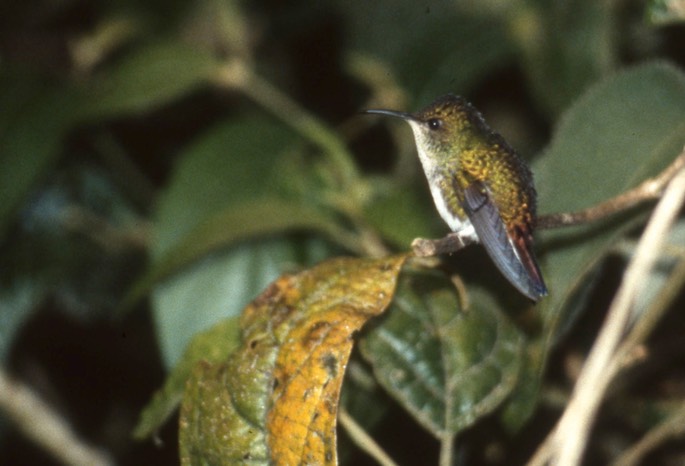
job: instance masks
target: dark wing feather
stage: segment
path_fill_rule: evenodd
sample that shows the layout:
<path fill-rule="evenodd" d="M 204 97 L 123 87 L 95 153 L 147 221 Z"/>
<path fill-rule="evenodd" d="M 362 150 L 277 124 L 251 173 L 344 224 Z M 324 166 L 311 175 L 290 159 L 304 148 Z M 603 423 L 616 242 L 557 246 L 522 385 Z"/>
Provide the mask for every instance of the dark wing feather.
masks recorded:
<path fill-rule="evenodd" d="M 524 233 L 515 237 L 509 234 L 500 214 L 499 210 L 492 200 L 486 187 L 480 182 L 474 182 L 465 189 L 464 196 L 464 208 L 481 242 L 489 255 L 503 275 L 522 293 L 534 301 L 547 294 L 547 290 L 532 250 L 530 238 Z"/>

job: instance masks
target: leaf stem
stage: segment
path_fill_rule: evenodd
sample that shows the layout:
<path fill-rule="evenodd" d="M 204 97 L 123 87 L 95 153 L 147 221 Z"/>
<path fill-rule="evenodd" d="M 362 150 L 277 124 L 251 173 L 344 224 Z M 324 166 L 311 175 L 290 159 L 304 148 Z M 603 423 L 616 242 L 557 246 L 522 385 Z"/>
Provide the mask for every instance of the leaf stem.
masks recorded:
<path fill-rule="evenodd" d="M 452 466 L 453 462 L 453 456 L 454 434 L 450 433 L 447 433 L 442 436 L 441 441 L 440 453 L 439 464 L 441 466 Z"/>
<path fill-rule="evenodd" d="M 356 166 L 345 146 L 335 132 L 285 94 L 255 72 L 241 59 L 235 59 L 221 68 L 215 79 L 220 86 L 237 89 L 252 99 L 286 124 L 290 126 L 307 139 L 321 148 L 330 158 L 336 166 L 343 187 L 349 187 L 358 176 Z"/>
<path fill-rule="evenodd" d="M 354 419 L 345 408 L 340 407 L 338 414 L 338 420 L 355 444 L 377 461 L 381 466 L 398 466 L 377 443 Z"/>

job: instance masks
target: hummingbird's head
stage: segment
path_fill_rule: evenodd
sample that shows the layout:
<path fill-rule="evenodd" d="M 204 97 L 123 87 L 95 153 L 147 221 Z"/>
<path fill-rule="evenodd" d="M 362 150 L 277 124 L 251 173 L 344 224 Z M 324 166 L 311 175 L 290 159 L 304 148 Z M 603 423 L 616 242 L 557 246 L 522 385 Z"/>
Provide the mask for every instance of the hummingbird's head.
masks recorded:
<path fill-rule="evenodd" d="M 429 156 L 438 159 L 445 158 L 471 146 L 474 142 L 474 136 L 486 132 L 488 128 L 479 112 L 468 102 L 461 97 L 449 94 L 439 98 L 426 107 L 414 113 L 409 113 L 387 110 L 367 110 L 366 113 L 379 114 L 400 118 L 408 122 L 412 128 L 418 149 Z"/>

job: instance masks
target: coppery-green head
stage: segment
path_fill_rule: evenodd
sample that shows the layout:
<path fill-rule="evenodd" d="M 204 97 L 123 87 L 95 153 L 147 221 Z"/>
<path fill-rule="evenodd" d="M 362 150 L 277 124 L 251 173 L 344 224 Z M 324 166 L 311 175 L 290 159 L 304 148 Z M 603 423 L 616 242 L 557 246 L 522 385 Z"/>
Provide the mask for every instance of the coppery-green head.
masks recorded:
<path fill-rule="evenodd" d="M 440 98 L 421 110 L 414 113 L 410 113 L 380 109 L 366 110 L 366 113 L 385 115 L 403 119 L 411 125 L 419 151 L 424 151 L 427 156 L 439 159 L 452 156 L 480 141 L 483 135 L 490 132 L 481 115 L 469 102 L 458 96 L 448 94 Z"/>

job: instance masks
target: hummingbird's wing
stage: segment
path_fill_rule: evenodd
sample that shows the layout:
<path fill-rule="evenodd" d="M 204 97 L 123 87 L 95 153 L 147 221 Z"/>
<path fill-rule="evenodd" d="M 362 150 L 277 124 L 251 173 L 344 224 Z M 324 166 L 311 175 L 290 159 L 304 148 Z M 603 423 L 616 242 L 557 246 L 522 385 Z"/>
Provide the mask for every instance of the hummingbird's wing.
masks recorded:
<path fill-rule="evenodd" d="M 480 240 L 487 252 L 498 268 L 511 283 L 522 293 L 535 301 L 548 293 L 532 249 L 530 233 L 526 231 L 509 232 L 500 215 L 499 210 L 493 201 L 486 186 L 480 182 L 473 182 L 464 190 L 464 208 Z"/>

